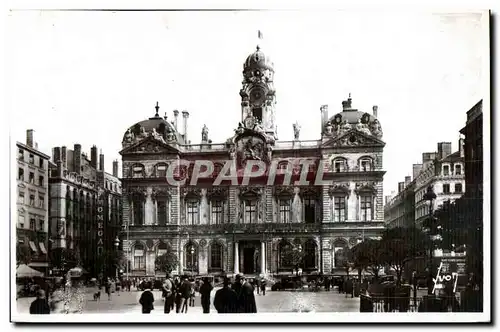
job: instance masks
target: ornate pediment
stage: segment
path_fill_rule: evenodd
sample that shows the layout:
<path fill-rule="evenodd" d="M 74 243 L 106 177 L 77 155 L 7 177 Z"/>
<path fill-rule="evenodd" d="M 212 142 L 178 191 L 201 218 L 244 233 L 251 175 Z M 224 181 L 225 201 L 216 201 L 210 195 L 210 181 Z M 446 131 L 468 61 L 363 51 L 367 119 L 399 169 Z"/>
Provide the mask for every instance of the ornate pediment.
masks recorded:
<path fill-rule="evenodd" d="M 182 190 L 181 192 L 183 197 L 186 198 L 190 199 L 188 198 L 198 199 L 201 197 L 202 191 L 200 188 L 192 187 L 188 187 L 186 188 L 182 188 Z"/>
<path fill-rule="evenodd" d="M 228 189 L 223 187 L 212 187 L 207 190 L 207 196 L 210 198 L 216 198 L 221 197 L 219 198 L 224 198 L 228 196 Z"/>
<path fill-rule="evenodd" d="M 152 190 L 152 196 L 153 198 L 162 197 L 171 197 L 172 193 L 171 192 L 171 188 L 169 187 L 153 187 Z"/>
<path fill-rule="evenodd" d="M 369 191 L 373 192 L 376 191 L 376 182 L 368 181 L 370 182 L 360 182 L 356 183 L 355 191 L 357 192 L 364 191 Z"/>
<path fill-rule="evenodd" d="M 350 189 L 349 183 L 347 182 L 338 182 L 340 183 L 335 183 L 328 188 L 328 192 L 330 196 L 335 196 L 333 195 L 341 193 L 344 194 L 348 194 Z"/>
<path fill-rule="evenodd" d="M 377 138 L 355 129 L 352 129 L 338 137 L 333 138 L 324 143 L 322 147 L 354 147 L 361 146 L 359 147 L 366 146 L 379 146 L 383 147 L 385 144 L 384 142 Z"/>
<path fill-rule="evenodd" d="M 280 197 L 280 196 L 283 197 L 294 196 L 294 187 L 292 186 L 276 186 L 274 189 L 274 195 Z"/>
<path fill-rule="evenodd" d="M 179 151 L 175 148 L 168 144 L 164 141 L 159 140 L 152 136 L 149 136 L 142 140 L 126 147 L 119 153 L 122 154 L 139 154 L 146 153 L 150 154 L 153 153 L 166 154 L 164 153 L 178 154 Z"/>
<path fill-rule="evenodd" d="M 240 194 L 238 194 L 242 197 L 251 196 L 261 196 L 263 192 L 263 189 L 259 187 L 245 186 L 247 187 L 240 187 Z"/>
<path fill-rule="evenodd" d="M 147 195 L 147 188 L 145 187 L 126 187 L 128 188 L 124 188 L 125 192 L 130 196 L 133 195 L 137 195 L 146 197 Z"/>

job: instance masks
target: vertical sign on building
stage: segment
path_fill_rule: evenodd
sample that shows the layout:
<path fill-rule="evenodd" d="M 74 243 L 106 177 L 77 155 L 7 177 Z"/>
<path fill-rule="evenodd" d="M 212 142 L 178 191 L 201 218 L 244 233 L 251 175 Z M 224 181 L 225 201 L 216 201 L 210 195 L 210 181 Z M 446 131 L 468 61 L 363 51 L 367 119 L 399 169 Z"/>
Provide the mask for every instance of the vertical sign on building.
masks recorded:
<path fill-rule="evenodd" d="M 99 187 L 98 191 L 97 210 L 97 255 L 100 256 L 102 255 L 104 248 L 103 240 L 104 234 L 104 206 L 105 192 L 103 188 Z"/>

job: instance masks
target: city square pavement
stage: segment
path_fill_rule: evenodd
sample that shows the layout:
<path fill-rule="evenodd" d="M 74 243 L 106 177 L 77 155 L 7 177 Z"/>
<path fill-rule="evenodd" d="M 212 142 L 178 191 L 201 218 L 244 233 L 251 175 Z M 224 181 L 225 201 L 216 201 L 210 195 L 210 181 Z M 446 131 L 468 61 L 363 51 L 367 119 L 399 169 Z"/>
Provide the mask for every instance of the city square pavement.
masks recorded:
<path fill-rule="evenodd" d="M 256 303 L 258 312 L 288 312 L 303 311 L 326 312 L 359 312 L 359 298 L 346 297 L 345 294 L 340 294 L 336 291 L 330 291 L 310 292 L 306 290 L 297 292 L 287 291 L 267 291 L 265 296 L 255 294 Z M 141 313 L 141 307 L 138 300 L 143 292 L 137 291 L 113 293 L 110 301 L 104 292 L 101 292 L 101 297 L 100 301 L 94 301 L 92 290 L 89 290 L 82 294 L 85 298 L 82 308 L 82 313 Z M 154 291 L 155 300 L 153 314 L 163 314 L 164 301 L 161 297 L 161 291 Z M 29 313 L 29 305 L 34 298 L 22 298 L 17 301 L 18 313 Z M 198 292 L 195 301 L 195 307 L 189 307 L 188 314 L 202 314 L 201 301 Z M 210 312 L 217 312 L 213 306 L 213 299 L 218 288 L 212 291 Z M 70 312 L 79 312 L 76 305 L 71 305 Z"/>

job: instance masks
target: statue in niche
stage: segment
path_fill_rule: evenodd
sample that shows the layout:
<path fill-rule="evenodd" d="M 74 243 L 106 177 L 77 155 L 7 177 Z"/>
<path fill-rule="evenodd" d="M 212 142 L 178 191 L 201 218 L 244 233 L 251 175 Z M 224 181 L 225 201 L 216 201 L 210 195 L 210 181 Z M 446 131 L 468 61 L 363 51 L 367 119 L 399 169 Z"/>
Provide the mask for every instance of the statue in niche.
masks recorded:
<path fill-rule="evenodd" d="M 267 145 L 267 155 L 268 161 L 271 161 L 272 159 L 272 152 L 273 150 L 271 145 Z"/>
<path fill-rule="evenodd" d="M 377 137 L 382 137 L 383 134 L 382 131 L 380 123 L 377 118 L 370 124 L 370 128 L 373 135 Z"/>
<path fill-rule="evenodd" d="M 261 159 L 256 153 L 257 144 L 254 145 L 252 139 L 250 139 L 246 142 L 245 147 L 245 159 L 248 160 L 261 160 Z"/>
<path fill-rule="evenodd" d="M 202 129 L 202 142 L 207 142 L 208 140 L 208 129 L 206 125 L 204 124 L 203 128 Z"/>
<path fill-rule="evenodd" d="M 133 142 L 134 138 L 134 136 L 130 128 L 128 129 L 127 130 L 127 131 L 125 135 L 124 142 L 124 143 L 128 143 L 129 144 Z"/>
<path fill-rule="evenodd" d="M 300 126 L 297 121 L 294 125 L 293 123 L 294 136 L 294 140 L 299 140 L 300 132 L 301 127 Z"/>

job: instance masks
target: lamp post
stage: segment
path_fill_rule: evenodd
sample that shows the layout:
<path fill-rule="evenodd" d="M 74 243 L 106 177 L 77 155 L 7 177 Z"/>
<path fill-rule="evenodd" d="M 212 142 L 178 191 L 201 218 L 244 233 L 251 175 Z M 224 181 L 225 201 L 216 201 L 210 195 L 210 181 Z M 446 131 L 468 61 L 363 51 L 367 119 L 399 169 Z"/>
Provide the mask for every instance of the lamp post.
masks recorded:
<path fill-rule="evenodd" d="M 429 213 L 427 223 L 428 221 L 427 227 L 429 234 L 433 227 L 433 203 L 436 198 L 436 194 L 435 194 L 431 185 L 428 185 L 427 191 L 424 195 L 423 199 L 429 202 Z M 428 295 L 432 295 L 433 293 L 432 281 L 433 277 L 432 276 L 433 254 L 433 243 L 431 237 L 430 239 L 429 257 L 428 276 L 427 284 L 428 288 Z"/>
<path fill-rule="evenodd" d="M 193 246 L 192 245 L 190 249 L 191 257 L 191 271 L 194 276 L 194 254 L 195 250 Z"/>
<path fill-rule="evenodd" d="M 117 235 L 114 242 L 114 244 L 116 248 L 116 257 L 118 257 L 118 252 L 120 241 Z M 116 261 L 115 265 L 115 272 L 116 280 L 118 280 L 118 261 Z"/>
<path fill-rule="evenodd" d="M 297 277 L 299 275 L 299 271 L 298 271 L 300 263 L 302 260 L 301 255 L 302 251 L 302 247 L 299 243 L 297 246 L 294 246 L 293 251 L 298 253 L 299 259 L 297 263 L 296 264 L 296 273 Z"/>

